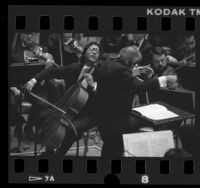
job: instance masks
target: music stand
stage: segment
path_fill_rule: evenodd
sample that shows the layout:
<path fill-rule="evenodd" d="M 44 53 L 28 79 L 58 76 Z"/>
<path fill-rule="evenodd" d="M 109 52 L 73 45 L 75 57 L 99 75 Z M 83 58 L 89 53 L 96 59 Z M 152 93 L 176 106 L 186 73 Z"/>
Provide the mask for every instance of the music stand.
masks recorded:
<path fill-rule="evenodd" d="M 172 118 L 160 120 L 152 120 L 145 117 L 136 112 L 132 111 L 132 115 L 143 119 L 144 120 L 150 122 L 153 127 L 155 131 L 162 130 L 162 126 L 163 128 L 165 124 L 166 126 L 167 124 L 167 128 L 172 131 L 177 129 L 181 127 L 177 126 L 179 127 L 174 127 L 168 126 L 170 122 L 171 123 L 177 123 L 182 121 L 184 123 L 183 126 L 187 125 L 186 124 L 186 120 L 189 119 L 191 119 L 191 124 L 194 125 L 194 121 L 195 115 L 191 113 L 187 112 L 183 110 L 168 104 L 160 101 L 153 103 L 150 104 L 159 104 L 164 106 L 169 110 L 179 115 L 180 116 Z M 178 143 L 176 141 L 176 147 Z M 146 105 L 141 105 L 144 106 L 148 106 Z"/>

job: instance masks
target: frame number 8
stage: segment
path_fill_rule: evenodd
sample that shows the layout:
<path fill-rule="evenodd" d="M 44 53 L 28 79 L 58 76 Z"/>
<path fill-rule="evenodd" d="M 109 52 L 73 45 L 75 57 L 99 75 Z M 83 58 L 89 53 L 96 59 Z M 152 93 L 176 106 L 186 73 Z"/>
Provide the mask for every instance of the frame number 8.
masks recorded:
<path fill-rule="evenodd" d="M 141 182 L 145 184 L 149 183 L 149 176 L 147 175 L 142 175 L 141 178 Z"/>

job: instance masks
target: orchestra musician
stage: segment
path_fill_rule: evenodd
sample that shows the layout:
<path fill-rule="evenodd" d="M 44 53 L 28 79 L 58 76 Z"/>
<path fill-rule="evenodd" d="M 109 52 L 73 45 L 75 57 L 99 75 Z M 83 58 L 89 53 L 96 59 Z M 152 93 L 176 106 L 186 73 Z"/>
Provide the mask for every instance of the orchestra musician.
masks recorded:
<path fill-rule="evenodd" d="M 192 62 L 190 63 L 195 63 L 195 53 L 196 43 L 195 36 L 192 34 L 188 34 L 183 37 L 183 41 L 181 45 L 176 49 L 175 48 L 174 52 L 175 50 L 174 55 L 178 60 L 181 60 L 190 56 L 193 57 L 188 60 Z"/>
<path fill-rule="evenodd" d="M 12 54 L 14 62 L 17 63 L 30 64 L 33 62 L 37 63 L 38 62 L 43 62 L 45 66 L 44 70 L 45 69 L 52 66 L 58 66 L 55 62 L 53 57 L 48 51 L 47 47 L 44 46 L 36 43 L 36 39 L 35 38 L 37 33 L 32 32 L 29 32 L 25 33 L 20 33 L 19 37 L 18 38 L 18 33 L 16 33 L 12 48 Z M 45 82 L 41 81 L 37 88 L 35 88 L 35 92 L 46 97 L 49 100 L 53 102 L 55 99 L 59 94 L 59 90 L 61 90 L 62 86 L 52 79 L 49 80 Z M 33 131 L 34 121 L 37 115 L 43 107 L 46 107 L 44 105 L 28 97 L 27 97 L 23 100 L 25 100 L 31 103 L 32 105 L 31 109 L 30 109 L 27 123 L 24 129 L 24 135 L 29 139 L 33 139 L 34 137 Z M 20 92 L 17 85 L 12 85 L 12 86 L 11 90 L 16 92 L 13 93 L 20 93 Z"/>
<path fill-rule="evenodd" d="M 32 61 L 36 62 L 41 61 L 46 62 L 47 65 L 54 62 L 53 56 L 49 53 L 48 54 L 48 49 L 44 46 L 40 45 L 35 42 L 35 39 L 36 33 L 30 32 L 26 32 L 28 33 L 21 33 L 19 37 L 16 34 L 15 39 L 16 37 L 14 44 L 13 42 L 12 51 L 13 60 L 17 63 L 22 63 L 26 64 L 27 63 L 31 63 Z"/>
<path fill-rule="evenodd" d="M 156 77 L 158 77 L 159 76 L 168 74 L 172 72 L 173 70 L 173 68 L 168 64 L 171 62 L 177 62 L 176 58 L 175 58 L 171 56 L 166 54 L 164 49 L 161 47 L 156 47 L 151 50 L 151 66 L 154 71 L 154 75 L 151 76 Z"/>
<path fill-rule="evenodd" d="M 57 64 L 65 66 L 78 62 L 81 54 L 83 50 L 78 41 L 75 37 L 73 33 L 64 33 L 61 35 L 58 33 L 53 33 L 48 37 L 47 44 L 48 48 L 57 63 Z"/>
<path fill-rule="evenodd" d="M 97 82 L 95 82 L 96 73 L 96 69 L 94 66 L 97 64 L 101 54 L 101 49 L 98 43 L 92 42 L 85 46 L 80 59 L 80 63 L 73 63 L 67 66 L 51 67 L 43 71 L 38 74 L 25 85 L 27 89 L 32 90 L 36 83 L 37 83 L 44 79 L 44 80 L 52 78 L 64 79 L 66 84 L 66 90 L 68 89 L 80 79 L 84 76 L 86 77 L 81 83 L 83 87 L 87 88 L 90 95 L 89 99 L 87 103 L 75 119 L 73 123 L 77 134 L 75 134 L 73 127 L 66 127 L 66 136 L 60 147 L 57 151 L 58 155 L 64 156 L 73 143 L 78 139 L 80 139 L 81 134 L 92 126 L 95 126 L 95 124 L 92 120 L 93 106 L 93 100 L 97 86 Z M 54 154 L 53 150 L 47 148 L 45 155 Z M 45 112 L 41 115 L 41 119 L 45 117 Z"/>
<path fill-rule="evenodd" d="M 174 69 L 168 64 L 171 62 L 177 62 L 176 58 L 175 58 L 172 56 L 168 55 L 165 53 L 165 49 L 161 47 L 155 47 L 151 49 L 149 59 L 149 65 L 152 69 L 154 71 L 141 75 L 141 78 L 145 80 L 157 77 L 164 75 L 171 74 L 175 74 L 177 73 L 173 72 Z M 175 84 L 170 86 L 178 87 L 177 86 L 177 82 L 176 84 L 174 83 Z"/>

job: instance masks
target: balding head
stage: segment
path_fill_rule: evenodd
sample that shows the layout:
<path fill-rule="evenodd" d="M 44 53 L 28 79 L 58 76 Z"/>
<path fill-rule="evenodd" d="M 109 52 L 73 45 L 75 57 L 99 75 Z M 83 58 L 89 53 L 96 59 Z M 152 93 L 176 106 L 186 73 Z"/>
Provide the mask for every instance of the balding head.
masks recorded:
<path fill-rule="evenodd" d="M 139 50 L 136 46 L 130 46 L 128 47 L 122 48 L 120 52 L 119 53 L 119 57 L 122 63 L 131 68 L 136 64 L 139 63 L 142 58 L 142 56 Z"/>

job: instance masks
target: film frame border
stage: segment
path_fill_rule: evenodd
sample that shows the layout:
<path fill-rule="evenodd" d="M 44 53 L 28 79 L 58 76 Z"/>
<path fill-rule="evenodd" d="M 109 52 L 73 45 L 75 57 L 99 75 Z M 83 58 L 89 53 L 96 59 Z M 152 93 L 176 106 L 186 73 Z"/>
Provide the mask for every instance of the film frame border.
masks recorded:
<path fill-rule="evenodd" d="M 32 7 L 38 15 L 33 15 L 29 10 L 30 6 L 9 6 L 8 13 L 8 35 L 11 30 L 18 31 L 50 32 L 54 31 L 63 32 L 69 31 L 82 33 L 86 33 L 89 35 L 107 34 L 112 33 L 116 34 L 125 33 L 160 33 L 164 32 L 187 33 L 192 33 L 196 34 L 200 29 L 200 21 L 198 16 L 193 16 L 192 19 L 195 18 L 195 30 L 189 31 L 185 31 L 185 21 L 187 17 L 172 17 L 171 22 L 171 30 L 162 31 L 160 26 L 161 20 L 161 16 L 153 16 L 151 17 L 145 16 L 145 10 L 150 7 L 141 6 L 137 6 L 137 11 L 133 11 L 136 7 L 101 7 L 101 8 L 93 6 L 86 7 L 68 6 L 56 6 L 60 10 L 52 15 L 54 7 L 50 6 L 45 7 L 35 5 L 37 6 Z M 65 159 L 73 160 L 73 173 L 65 173 L 61 176 L 62 158 L 58 165 L 55 165 L 56 158 L 49 158 L 48 161 L 49 166 L 47 173 L 40 173 L 36 172 L 35 166 L 38 166 L 38 162 L 41 158 L 18 157 L 9 156 L 9 177 L 9 181 L 12 183 L 20 183 L 24 182 L 27 183 L 27 177 L 23 176 L 27 173 L 35 175 L 43 175 L 43 179 L 45 179 L 44 175 L 51 177 L 51 176 L 55 177 L 55 183 L 98 183 L 102 184 L 105 176 L 111 173 L 117 174 L 121 183 L 124 184 L 146 184 L 144 183 L 153 184 L 198 184 L 199 180 L 198 178 L 200 173 L 199 164 L 199 159 L 187 159 L 190 161 L 194 161 L 194 171 L 193 175 L 179 174 L 184 171 L 184 165 L 185 160 L 167 159 L 170 163 L 169 165 L 171 170 L 168 175 L 159 174 L 160 170 L 160 161 L 166 160 L 161 158 L 138 158 L 134 159 L 130 158 L 125 158 L 121 159 L 121 169 L 113 172 L 111 170 L 111 161 L 100 158 L 92 157 L 86 157 L 82 158 L 70 157 L 63 158 Z M 130 163 L 135 164 L 137 160 L 146 162 L 146 169 L 145 173 L 137 174 L 133 168 L 135 166 L 130 167 Z M 20 173 L 16 173 L 12 172 L 14 165 L 14 161 L 17 159 L 23 159 L 25 165 L 24 172 Z M 22 16 L 26 15 L 26 27 L 18 30 L 15 27 L 15 15 Z M 88 30 L 88 20 L 89 16 L 95 16 L 98 15 L 98 30 Z M 46 29 L 40 30 L 39 24 L 40 16 L 50 16 L 50 28 Z M 64 30 L 64 16 L 70 16 L 74 17 L 74 29 Z M 96 173 L 88 173 L 86 168 L 88 159 L 97 160 L 97 168 Z M 137 30 L 137 18 L 146 18 L 147 22 L 147 30 Z M 113 30 L 113 18 L 123 18 L 122 28 Z M 141 179 L 145 176 L 148 177 L 149 181 Z M 197 42 L 197 49 L 199 52 L 199 45 Z M 172 171 L 174 165 L 177 170 Z M 195 126 L 199 123 L 198 117 Z M 197 53 L 197 60 L 200 59 Z M 45 183 L 54 183 L 49 181 Z M 161 8 L 168 6 L 160 6 Z M 84 167 L 80 170 L 80 166 Z M 176 180 L 172 177 L 176 176 Z M 197 113 L 200 111 L 197 108 Z M 99 10 L 103 8 L 104 11 Z M 200 39 L 198 36 L 197 41 Z M 199 68 L 197 64 L 197 69 Z"/>

